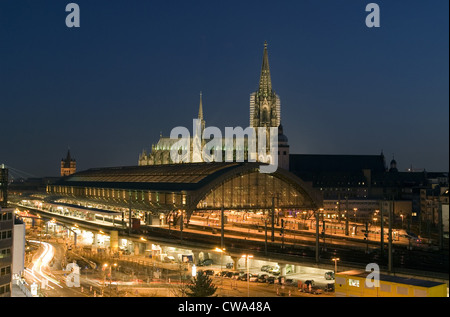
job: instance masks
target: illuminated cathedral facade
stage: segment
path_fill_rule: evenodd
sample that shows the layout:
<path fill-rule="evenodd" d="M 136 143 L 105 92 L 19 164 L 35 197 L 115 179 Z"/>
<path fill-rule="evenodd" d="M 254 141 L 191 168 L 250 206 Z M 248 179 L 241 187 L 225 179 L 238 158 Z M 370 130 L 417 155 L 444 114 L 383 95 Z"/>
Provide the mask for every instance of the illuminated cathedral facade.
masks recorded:
<path fill-rule="evenodd" d="M 289 169 L 289 150 L 288 139 L 283 133 L 283 128 L 281 125 L 281 106 L 280 97 L 273 91 L 270 70 L 267 43 L 264 44 L 263 58 L 258 90 L 250 94 L 250 127 L 254 128 L 257 135 L 258 128 L 266 128 L 266 142 L 267 152 L 270 153 L 269 128 L 277 128 L 278 134 L 278 167 Z M 151 165 L 170 164 L 176 163 L 171 159 L 171 147 L 179 140 L 161 135 L 158 142 L 153 144 L 149 153 L 144 150 L 139 156 L 138 163 L 139 166 Z M 209 138 L 197 140 L 191 135 L 189 144 L 190 148 L 189 155 L 191 156 L 189 162 L 196 162 L 213 161 L 218 151 L 223 151 L 221 156 L 224 160 L 227 149 L 227 145 L 224 139 L 221 141 L 222 147 L 213 149 L 204 156 L 196 156 L 194 148 L 197 143 L 202 147 L 211 140 Z M 255 155 L 253 156 L 249 150 L 248 137 L 243 139 L 235 138 L 233 142 L 232 149 L 235 158 L 238 150 L 243 146 L 244 162 L 253 159 L 260 162 L 267 162 L 267 157 Z M 200 100 L 197 121 L 199 123 L 200 135 L 202 135 L 205 128 L 205 122 L 203 112 L 203 108 L 202 93 L 200 93 Z"/>

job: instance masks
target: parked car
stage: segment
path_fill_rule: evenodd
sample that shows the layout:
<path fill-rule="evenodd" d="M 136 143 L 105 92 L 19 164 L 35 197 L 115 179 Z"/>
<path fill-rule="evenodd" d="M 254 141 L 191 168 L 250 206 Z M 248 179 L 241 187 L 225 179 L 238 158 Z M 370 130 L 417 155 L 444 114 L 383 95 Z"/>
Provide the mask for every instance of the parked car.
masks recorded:
<path fill-rule="evenodd" d="M 225 272 L 227 273 L 223 276 L 226 278 L 232 278 L 234 276 L 234 272 L 230 272 L 232 271 L 228 272 Z"/>
<path fill-rule="evenodd" d="M 272 274 L 277 276 L 281 274 L 281 272 L 279 268 L 280 267 L 271 267 L 273 268 L 269 269 L 268 273 Z"/>
<path fill-rule="evenodd" d="M 333 271 L 329 271 L 325 273 L 325 279 L 328 280 L 334 280 L 334 273 Z"/>
<path fill-rule="evenodd" d="M 269 265 L 264 265 L 261 267 L 261 271 L 265 272 L 269 272 L 269 270 L 273 269 L 273 267 Z"/>
<path fill-rule="evenodd" d="M 214 270 L 206 270 L 204 271 L 207 276 L 214 276 Z"/>
<path fill-rule="evenodd" d="M 267 283 L 272 284 L 274 284 L 276 279 L 274 276 L 270 276 L 266 279 Z"/>
<path fill-rule="evenodd" d="M 286 279 L 285 281 L 285 285 L 288 286 L 297 286 L 298 284 L 298 282 L 296 280 L 292 279 Z"/>
<path fill-rule="evenodd" d="M 234 279 L 238 280 L 241 274 L 242 273 L 244 272 L 233 272 L 233 274 L 231 278 Z"/>
<path fill-rule="evenodd" d="M 243 273 L 239 275 L 239 280 L 243 281 L 247 281 L 247 273 Z"/>
<path fill-rule="evenodd" d="M 213 264 L 213 260 L 211 259 L 206 259 L 202 261 L 197 265 L 200 266 L 208 266 Z"/>
<path fill-rule="evenodd" d="M 221 277 L 225 276 L 228 271 L 218 271 L 215 275 L 219 277 Z"/>
<path fill-rule="evenodd" d="M 226 266 L 227 269 L 232 269 L 233 267 L 233 263 L 227 263 Z"/>
<path fill-rule="evenodd" d="M 252 282 L 257 282 L 258 280 L 258 275 L 254 274 L 251 274 L 250 272 L 250 277 L 249 281 Z"/>
<path fill-rule="evenodd" d="M 335 288 L 335 284 L 333 283 L 328 283 L 324 291 L 327 292 L 334 292 Z"/>
<path fill-rule="evenodd" d="M 269 277 L 269 275 L 267 274 L 260 274 L 257 279 L 258 282 L 263 283 L 267 282 L 267 280 Z"/>

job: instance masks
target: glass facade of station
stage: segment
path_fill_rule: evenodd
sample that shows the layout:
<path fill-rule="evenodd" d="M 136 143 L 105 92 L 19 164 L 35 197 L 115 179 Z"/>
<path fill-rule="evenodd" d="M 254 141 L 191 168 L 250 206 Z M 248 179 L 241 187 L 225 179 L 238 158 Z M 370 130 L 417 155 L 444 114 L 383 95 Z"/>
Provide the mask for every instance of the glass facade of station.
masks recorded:
<path fill-rule="evenodd" d="M 256 172 L 252 172 L 234 177 L 224 182 L 205 196 L 197 205 L 197 210 L 206 209 L 220 209 L 223 207 L 226 209 L 250 209 L 248 210 L 268 209 L 272 208 L 272 198 L 277 199 L 275 201 L 277 208 L 293 208 L 291 209 L 312 207 L 304 193 L 295 186 L 275 176 Z"/>

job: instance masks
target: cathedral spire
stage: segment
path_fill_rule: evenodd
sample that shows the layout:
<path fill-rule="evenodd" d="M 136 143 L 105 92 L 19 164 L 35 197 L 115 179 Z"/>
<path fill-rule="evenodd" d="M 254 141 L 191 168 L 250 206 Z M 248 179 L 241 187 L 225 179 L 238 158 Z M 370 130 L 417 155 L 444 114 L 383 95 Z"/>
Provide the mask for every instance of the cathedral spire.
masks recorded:
<path fill-rule="evenodd" d="M 250 127 L 279 127 L 281 120 L 281 104 L 279 96 L 273 91 L 272 86 L 267 45 L 267 40 L 264 44 L 263 58 L 260 77 L 259 88 L 258 90 L 250 95 Z"/>
<path fill-rule="evenodd" d="M 203 116 L 203 112 L 202 97 L 202 92 L 200 92 L 200 99 L 199 108 L 198 119 L 200 120 L 201 124 L 201 128 L 202 134 L 205 127 L 205 121 Z"/>
<path fill-rule="evenodd" d="M 268 53 L 267 46 L 268 46 L 266 40 L 264 46 L 263 59 L 261 71 L 259 90 L 259 93 L 265 96 L 267 96 L 271 94 L 272 90 L 272 86 L 270 72 Z"/>
<path fill-rule="evenodd" d="M 198 119 L 202 120 L 203 122 L 203 114 L 202 99 L 202 92 L 200 92 L 200 99 L 199 108 Z"/>
<path fill-rule="evenodd" d="M 65 161 L 66 162 L 71 163 L 69 162 L 73 159 L 71 159 L 70 151 L 70 147 L 68 147 L 68 150 Z"/>

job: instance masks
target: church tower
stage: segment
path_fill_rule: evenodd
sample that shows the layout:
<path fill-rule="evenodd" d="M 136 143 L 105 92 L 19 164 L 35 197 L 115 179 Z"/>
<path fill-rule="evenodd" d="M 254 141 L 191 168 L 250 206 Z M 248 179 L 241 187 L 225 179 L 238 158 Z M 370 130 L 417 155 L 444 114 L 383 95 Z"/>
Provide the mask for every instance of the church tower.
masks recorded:
<path fill-rule="evenodd" d="M 264 45 L 263 58 L 259 86 L 258 90 L 250 95 L 250 127 L 279 127 L 281 122 L 280 99 L 278 95 L 276 95 L 272 88 L 272 84 L 271 80 L 267 45 L 266 41 Z"/>
<path fill-rule="evenodd" d="M 203 134 L 203 132 L 205 128 L 205 121 L 203 116 L 203 112 L 202 97 L 202 92 L 200 92 L 200 101 L 199 106 L 198 119 L 200 120 L 201 124 L 201 131 Z"/>
<path fill-rule="evenodd" d="M 258 150 L 257 157 L 257 161 L 277 165 L 281 164 L 278 160 L 279 156 L 275 151 L 272 151 L 274 145 L 273 142 L 277 142 L 276 138 L 271 143 L 271 131 L 273 127 L 279 129 L 281 122 L 281 104 L 279 96 L 273 91 L 270 72 L 267 42 L 265 42 L 264 47 L 262 65 L 258 90 L 250 95 L 250 127 L 253 127 L 256 131 L 256 147 Z M 265 146 L 261 143 L 261 137 L 258 132 L 259 128 L 265 128 L 266 140 L 265 139 L 266 153 L 261 153 L 259 148 Z M 287 148 L 281 153 L 288 153 Z M 288 163 L 284 161 L 283 168 Z"/>
<path fill-rule="evenodd" d="M 281 124 L 278 128 L 278 167 L 288 170 L 289 170 L 289 154 L 290 156 L 289 148 L 288 139 L 284 134 L 283 130 L 283 126 Z"/>
<path fill-rule="evenodd" d="M 67 153 L 67 154 L 66 158 L 61 160 L 61 176 L 67 176 L 75 173 L 76 171 L 76 160 L 71 158 L 70 152 L 70 148 Z"/>

